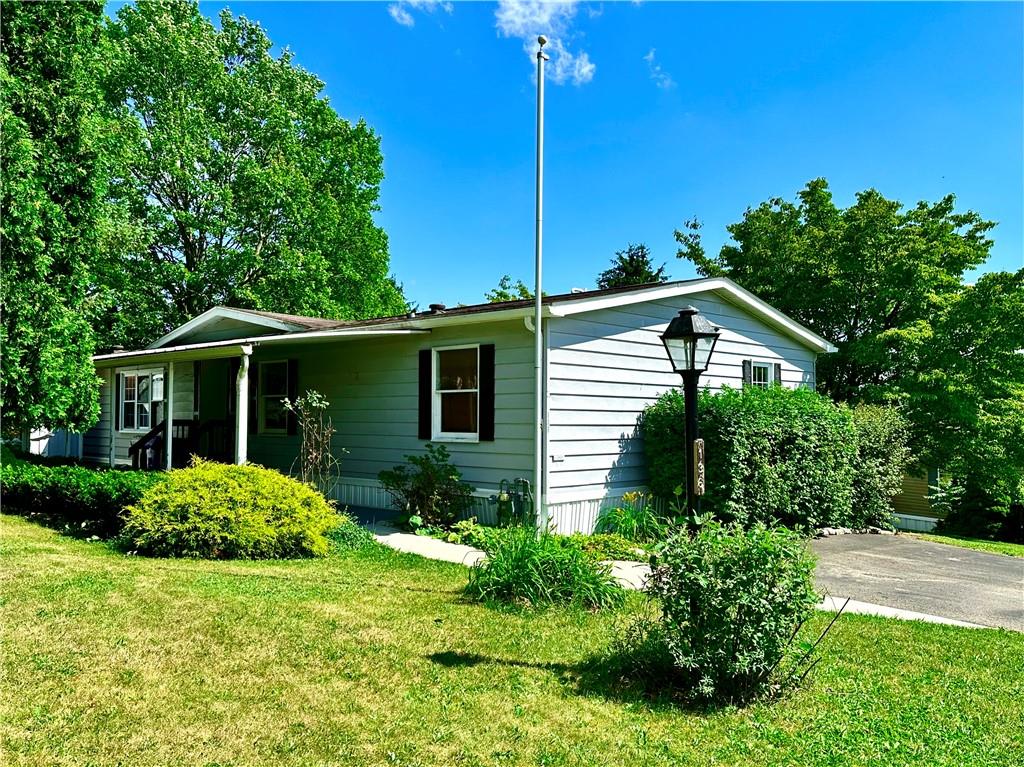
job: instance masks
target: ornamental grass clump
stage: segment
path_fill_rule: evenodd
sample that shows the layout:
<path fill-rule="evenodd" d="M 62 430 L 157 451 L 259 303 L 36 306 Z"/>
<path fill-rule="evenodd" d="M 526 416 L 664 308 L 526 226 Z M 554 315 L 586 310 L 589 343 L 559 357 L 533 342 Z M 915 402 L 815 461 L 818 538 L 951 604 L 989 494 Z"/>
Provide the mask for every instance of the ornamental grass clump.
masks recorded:
<path fill-rule="evenodd" d="M 742 703 L 780 691 L 800 681 L 812 664 L 813 646 L 796 639 L 800 628 L 813 612 L 820 599 L 813 586 L 814 559 L 801 538 L 791 531 L 757 524 L 748 529 L 709 522 L 694 533 L 682 530 L 673 535 L 655 558 L 649 593 L 660 602 L 660 619 L 646 630 L 634 630 L 633 635 L 644 638 L 639 652 L 646 660 L 652 656 L 650 642 L 660 643 L 673 666 L 667 683 L 688 699 L 699 702 Z"/>
<path fill-rule="evenodd" d="M 470 598 L 484 603 L 529 606 L 564 604 L 591 609 L 619 607 L 626 595 L 611 574 L 610 566 L 596 561 L 566 538 L 545 533 L 538 534 L 532 527 L 505 528 L 489 550 L 487 558 L 471 568 L 465 594 Z"/>
<path fill-rule="evenodd" d="M 667 522 L 655 512 L 647 496 L 636 492 L 631 492 L 623 495 L 621 506 L 604 510 L 597 521 L 596 532 L 601 533 L 616 534 L 636 543 L 653 543 L 663 539 L 667 532 Z"/>
<path fill-rule="evenodd" d="M 275 471 L 254 465 L 227 465 L 194 458 L 190 467 L 169 472 L 163 482 L 149 489 L 136 504 L 127 508 L 123 535 L 126 545 L 142 554 L 216 559 L 223 558 L 265 559 L 322 556 L 330 550 L 328 534 L 337 528 L 341 520 L 334 507 L 312 487 Z"/>

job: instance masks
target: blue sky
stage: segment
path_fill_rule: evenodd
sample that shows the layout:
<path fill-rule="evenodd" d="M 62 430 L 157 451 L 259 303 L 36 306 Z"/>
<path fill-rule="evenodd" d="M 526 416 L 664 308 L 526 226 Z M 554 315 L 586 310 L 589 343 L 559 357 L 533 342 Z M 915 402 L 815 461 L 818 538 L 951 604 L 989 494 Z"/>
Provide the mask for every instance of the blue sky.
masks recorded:
<path fill-rule="evenodd" d="M 386 169 L 378 220 L 389 234 L 393 270 L 413 302 L 476 303 L 504 272 L 533 283 L 535 88 L 527 42 L 543 31 L 553 38 L 552 81 L 546 90 L 545 291 L 592 286 L 615 252 L 630 242 L 645 242 L 674 278 L 694 277 L 692 266 L 675 258 L 673 230 L 694 215 L 703 221 L 706 249 L 714 254 L 727 238 L 725 226 L 740 219 L 745 209 L 775 195 L 791 199 L 809 179 L 825 176 L 840 204 L 850 204 L 856 191 L 873 186 L 908 205 L 955 192 L 959 205 L 999 222 L 989 270 L 1024 267 L 1024 42 L 1023 4 L 808 4 L 571 3 L 555 8 L 534 3 L 429 3 L 230 3 L 231 10 L 261 22 L 276 45 L 293 49 L 298 63 L 323 79 L 332 105 L 347 119 L 365 118 L 381 136 Z M 225 2 L 203 3 L 204 12 L 215 17 Z"/>

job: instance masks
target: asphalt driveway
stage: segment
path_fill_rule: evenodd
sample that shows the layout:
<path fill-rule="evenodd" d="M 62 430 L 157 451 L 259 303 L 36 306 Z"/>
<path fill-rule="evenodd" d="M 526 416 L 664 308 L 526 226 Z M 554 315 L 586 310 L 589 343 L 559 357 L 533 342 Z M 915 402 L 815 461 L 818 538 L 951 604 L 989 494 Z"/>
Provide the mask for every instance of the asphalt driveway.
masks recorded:
<path fill-rule="evenodd" d="M 818 586 L 832 596 L 842 597 L 989 626 L 1024 631 L 1024 559 L 970 550 L 916 539 L 905 536 L 854 534 L 815 539 L 811 545 L 819 559 L 816 575 Z"/>

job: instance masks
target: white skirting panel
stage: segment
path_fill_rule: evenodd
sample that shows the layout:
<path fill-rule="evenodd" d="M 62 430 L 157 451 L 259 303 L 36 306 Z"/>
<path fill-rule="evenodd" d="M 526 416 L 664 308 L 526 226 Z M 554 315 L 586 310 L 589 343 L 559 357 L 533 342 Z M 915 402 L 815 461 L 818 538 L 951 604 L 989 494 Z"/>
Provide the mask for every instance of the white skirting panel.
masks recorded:
<path fill-rule="evenodd" d="M 548 507 L 554 531 L 562 534 L 583 533 L 588 534 L 593 532 L 601 512 L 622 504 L 622 495 L 627 492 L 643 492 L 646 488 L 626 488 L 601 497 L 568 499 L 563 498 L 549 502 Z M 371 509 L 394 510 L 391 497 L 376 480 L 368 479 L 339 477 L 332 497 L 343 507 L 347 506 Z M 492 500 L 496 490 L 478 489 L 474 494 L 473 508 L 464 516 L 475 517 L 482 524 L 495 524 L 497 520 L 497 506 Z"/>
<path fill-rule="evenodd" d="M 598 519 L 603 511 L 620 506 L 623 502 L 623 495 L 631 492 L 646 493 L 647 489 L 642 487 L 620 489 L 611 494 L 590 498 L 550 501 L 547 507 L 555 532 L 566 535 L 576 533 L 590 534 L 594 532 Z M 660 510 L 661 502 L 649 495 L 645 501 Z"/>
<path fill-rule="evenodd" d="M 381 487 L 377 480 L 341 477 L 337 480 L 332 497 L 342 507 L 354 507 L 395 511 L 391 495 Z M 489 500 L 495 491 L 479 490 L 474 494 L 473 507 L 465 517 L 476 517 L 481 524 L 494 524 L 496 520 L 496 505 Z"/>
<path fill-rule="evenodd" d="M 351 506 L 378 509 L 392 509 L 391 497 L 376 481 L 350 478 L 338 478 L 333 496 L 340 506 Z"/>

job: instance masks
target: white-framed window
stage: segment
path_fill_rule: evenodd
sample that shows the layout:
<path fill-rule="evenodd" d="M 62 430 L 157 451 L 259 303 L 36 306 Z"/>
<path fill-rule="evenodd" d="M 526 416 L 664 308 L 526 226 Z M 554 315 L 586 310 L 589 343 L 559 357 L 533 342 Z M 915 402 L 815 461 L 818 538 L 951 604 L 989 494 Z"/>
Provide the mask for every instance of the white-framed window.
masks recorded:
<path fill-rule="evenodd" d="M 120 394 L 120 431 L 132 431 L 145 432 L 150 430 L 162 420 L 164 393 L 164 374 L 162 369 L 121 371 Z"/>
<path fill-rule="evenodd" d="M 438 348 L 433 349 L 433 440 L 479 442 L 479 344 Z"/>
<path fill-rule="evenodd" d="M 288 424 L 288 413 L 281 401 L 288 396 L 289 387 L 287 360 L 259 362 L 258 399 L 258 418 L 259 434 L 287 434 Z"/>
<path fill-rule="evenodd" d="M 768 363 L 756 362 L 752 362 L 751 367 L 751 385 L 766 389 L 770 384 L 771 380 L 771 368 Z"/>

